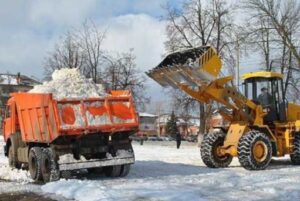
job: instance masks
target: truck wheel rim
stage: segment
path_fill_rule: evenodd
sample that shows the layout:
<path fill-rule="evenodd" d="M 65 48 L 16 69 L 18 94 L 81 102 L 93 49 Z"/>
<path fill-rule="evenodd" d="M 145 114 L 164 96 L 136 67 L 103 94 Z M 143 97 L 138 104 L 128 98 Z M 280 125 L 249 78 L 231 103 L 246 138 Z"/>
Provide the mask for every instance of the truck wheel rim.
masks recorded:
<path fill-rule="evenodd" d="M 254 144 L 253 149 L 253 154 L 256 161 L 261 162 L 265 160 L 267 156 L 268 152 L 268 149 L 266 145 L 263 141 L 258 141 Z"/>

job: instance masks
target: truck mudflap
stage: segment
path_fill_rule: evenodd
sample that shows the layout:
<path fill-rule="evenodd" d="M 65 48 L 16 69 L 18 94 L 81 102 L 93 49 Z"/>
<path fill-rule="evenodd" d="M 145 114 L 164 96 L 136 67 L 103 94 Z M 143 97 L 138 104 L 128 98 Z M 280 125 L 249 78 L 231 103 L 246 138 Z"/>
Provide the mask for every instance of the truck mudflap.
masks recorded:
<path fill-rule="evenodd" d="M 63 161 L 59 160 L 58 162 L 59 168 L 60 171 L 69 170 L 85 169 L 92 168 L 102 167 L 109 166 L 121 165 L 132 164 L 135 162 L 135 158 L 133 153 L 128 152 L 126 155 L 121 155 L 113 157 L 109 154 L 108 155 L 105 159 L 96 159 L 86 160 L 82 159 L 78 160 L 72 159 L 73 160 Z"/>

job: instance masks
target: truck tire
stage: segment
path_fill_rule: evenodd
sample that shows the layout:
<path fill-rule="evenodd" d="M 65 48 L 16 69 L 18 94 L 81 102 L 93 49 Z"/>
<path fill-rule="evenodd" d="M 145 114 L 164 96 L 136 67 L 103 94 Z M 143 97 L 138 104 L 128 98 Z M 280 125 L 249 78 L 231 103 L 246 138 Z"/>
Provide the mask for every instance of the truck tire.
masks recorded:
<path fill-rule="evenodd" d="M 41 163 L 41 168 L 43 181 L 46 183 L 52 181 L 54 181 L 59 180 L 60 176 L 59 170 L 55 155 L 54 151 L 50 148 L 44 148 L 42 152 Z"/>
<path fill-rule="evenodd" d="M 93 174 L 102 174 L 103 172 L 103 168 L 102 167 L 98 167 L 96 168 L 91 168 L 87 169 L 88 173 Z"/>
<path fill-rule="evenodd" d="M 238 144 L 238 158 L 240 163 L 243 168 L 250 170 L 261 170 L 266 169 L 270 162 L 272 157 L 272 149 L 271 142 L 268 136 L 265 134 L 255 130 L 251 130 L 241 137 Z"/>
<path fill-rule="evenodd" d="M 110 166 L 104 167 L 104 174 L 108 177 L 119 177 L 121 173 L 121 165 L 117 165 L 113 166 Z"/>
<path fill-rule="evenodd" d="M 300 133 L 296 133 L 294 136 L 293 145 L 293 151 L 290 155 L 290 158 L 293 165 L 300 165 Z"/>
<path fill-rule="evenodd" d="M 127 165 L 123 165 L 122 164 L 121 169 L 120 177 L 125 177 L 129 174 L 131 166 L 130 164 L 125 164 Z"/>
<path fill-rule="evenodd" d="M 29 171 L 32 179 L 36 182 L 41 181 L 42 179 L 41 165 L 42 149 L 39 147 L 32 147 L 29 152 L 28 163 L 29 161 Z"/>
<path fill-rule="evenodd" d="M 12 168 L 20 169 L 21 168 L 21 164 L 18 160 L 17 151 L 20 143 L 18 138 L 20 134 L 18 133 L 10 135 L 10 139 L 11 143 L 8 149 L 8 154 L 9 166 Z"/>
<path fill-rule="evenodd" d="M 200 147 L 202 160 L 207 167 L 214 168 L 221 168 L 228 167 L 230 164 L 232 160 L 232 156 L 228 154 L 224 155 L 220 155 L 220 153 L 218 153 L 218 147 L 222 146 L 223 145 L 226 134 L 223 132 L 219 131 L 217 132 L 210 133 L 206 135 L 205 135 Z"/>
<path fill-rule="evenodd" d="M 13 149 L 12 144 L 9 148 L 8 155 L 9 167 L 19 169 L 21 168 L 21 163 L 18 163 L 16 159 L 17 157 L 17 156 L 14 152 L 14 147 Z"/>

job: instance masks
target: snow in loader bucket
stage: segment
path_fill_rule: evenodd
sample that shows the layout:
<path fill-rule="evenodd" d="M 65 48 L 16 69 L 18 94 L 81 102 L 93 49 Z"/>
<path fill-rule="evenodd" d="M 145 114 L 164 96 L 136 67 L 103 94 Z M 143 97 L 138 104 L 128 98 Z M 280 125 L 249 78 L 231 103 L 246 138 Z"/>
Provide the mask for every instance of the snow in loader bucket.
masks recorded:
<path fill-rule="evenodd" d="M 150 77 L 160 84 L 161 86 L 166 87 L 170 86 L 177 89 L 179 84 L 186 84 L 190 86 L 198 86 L 202 82 L 209 82 L 214 80 L 218 77 L 221 67 L 221 60 L 217 54 L 215 49 L 209 46 L 200 47 L 189 49 L 183 51 L 175 52 L 169 55 L 157 66 L 151 70 L 145 73 Z"/>

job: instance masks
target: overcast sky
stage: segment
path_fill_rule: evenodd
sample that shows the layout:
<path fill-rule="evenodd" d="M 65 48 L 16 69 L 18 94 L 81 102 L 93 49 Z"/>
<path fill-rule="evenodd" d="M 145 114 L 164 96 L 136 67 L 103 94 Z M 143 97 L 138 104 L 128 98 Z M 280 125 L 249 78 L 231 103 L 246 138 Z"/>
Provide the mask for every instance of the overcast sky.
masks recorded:
<path fill-rule="evenodd" d="M 162 6 L 166 4 L 168 0 L 79 0 L 0 0 L 0 73 L 15 73 L 20 72 L 24 74 L 42 79 L 43 77 L 43 62 L 48 52 L 53 49 L 54 44 L 58 42 L 61 35 L 73 28 L 79 28 L 82 23 L 88 19 L 94 21 L 99 28 L 108 29 L 106 38 L 104 42 L 104 49 L 108 51 L 127 51 L 131 48 L 134 48 L 134 52 L 137 58 L 136 62 L 139 69 L 143 72 L 148 70 L 158 64 L 162 58 L 164 51 L 164 41 L 166 40 L 165 29 L 165 25 L 161 18 L 164 13 Z M 152 102 L 161 101 L 167 97 L 163 94 L 160 86 L 149 79 L 146 84 L 148 85 L 147 92 L 152 98 Z M 176 6 L 183 0 L 170 0 L 169 2 Z"/>

